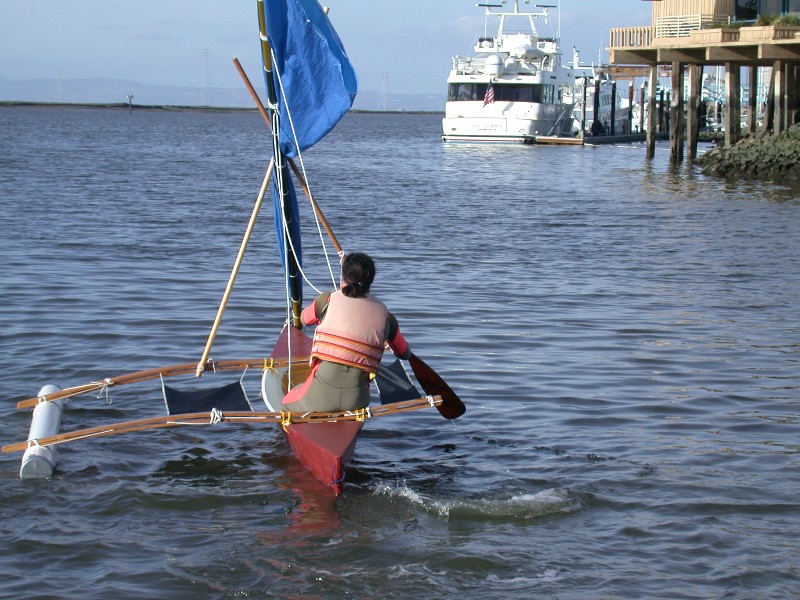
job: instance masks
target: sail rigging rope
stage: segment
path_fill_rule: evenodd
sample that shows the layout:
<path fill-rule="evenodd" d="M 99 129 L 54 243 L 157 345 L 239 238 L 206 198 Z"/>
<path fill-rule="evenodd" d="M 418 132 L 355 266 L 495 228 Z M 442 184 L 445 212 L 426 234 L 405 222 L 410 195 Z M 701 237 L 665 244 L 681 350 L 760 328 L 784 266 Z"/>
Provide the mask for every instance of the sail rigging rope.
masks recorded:
<path fill-rule="evenodd" d="M 280 72 L 277 68 L 275 72 L 278 83 L 278 87 L 286 108 L 286 112 L 297 152 L 297 157 L 300 165 L 300 169 L 304 181 L 309 193 L 310 199 L 313 206 L 313 195 L 305 167 L 290 107 L 286 96 Z M 316 210 L 312 210 L 322 251 L 324 255 L 333 287 L 337 287 L 336 277 L 333 270 L 327 247 L 324 242 L 324 236 L 319 218 L 317 214 Z M 305 282 L 314 289 L 317 294 L 322 293 L 308 278 L 300 265 L 297 266 Z M 276 58 L 273 52 L 272 56 L 273 64 L 276 64 Z M 287 226 L 284 221 L 284 228 Z"/>
<path fill-rule="evenodd" d="M 280 137 L 279 116 L 277 103 L 270 103 L 272 118 L 273 147 L 276 158 L 276 178 L 281 206 L 280 212 L 283 247 L 285 297 L 286 301 L 286 317 L 285 326 L 291 326 L 293 321 L 292 304 L 288 264 L 289 248 L 295 257 L 299 256 L 296 250 L 286 219 L 286 213 L 284 203 L 285 196 L 283 186 L 284 182 L 283 178 L 277 176 L 284 167 L 284 157 L 280 150 Z M 275 69 L 278 90 L 283 100 L 289 125 L 297 152 L 300 169 L 311 203 L 320 246 L 323 252 L 333 288 L 337 287 L 336 280 L 327 248 L 324 242 L 324 236 L 317 212 L 314 208 L 314 202 L 303 159 L 292 115 L 279 69 Z M 321 291 L 309 279 L 299 260 L 295 260 L 295 265 L 302 279 L 319 295 Z M 287 336 L 287 350 L 290 358 L 294 355 L 292 344 L 292 336 Z M 292 364 L 288 368 L 288 381 L 292 382 Z M 274 54 L 271 50 L 273 64 L 278 64 Z"/>

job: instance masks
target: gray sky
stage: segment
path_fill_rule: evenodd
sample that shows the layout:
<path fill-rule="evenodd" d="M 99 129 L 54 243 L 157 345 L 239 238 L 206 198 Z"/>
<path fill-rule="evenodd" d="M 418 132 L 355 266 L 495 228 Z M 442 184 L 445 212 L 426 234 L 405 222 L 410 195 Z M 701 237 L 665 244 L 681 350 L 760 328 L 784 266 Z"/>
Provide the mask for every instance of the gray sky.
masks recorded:
<path fill-rule="evenodd" d="M 260 70 L 256 0 L 0 0 L 0 79 L 73 79 L 102 77 L 126 79 L 144 83 L 201 86 L 207 81 L 210 87 L 239 87 L 243 85 L 231 61 L 237 57 L 254 83 Z M 389 93 L 442 94 L 452 55 L 468 53 L 483 24 L 483 9 L 468 0 L 326 0 L 332 20 L 359 75 L 360 89 L 378 91 L 384 87 Z M 584 62 L 597 62 L 599 51 L 608 45 L 609 28 L 650 24 L 650 3 L 639 0 L 532 0 L 542 4 L 561 5 L 560 20 L 555 9 L 549 26 L 539 22 L 539 35 L 554 35 L 560 23 L 562 48 L 569 61 L 573 45 L 579 47 Z"/>

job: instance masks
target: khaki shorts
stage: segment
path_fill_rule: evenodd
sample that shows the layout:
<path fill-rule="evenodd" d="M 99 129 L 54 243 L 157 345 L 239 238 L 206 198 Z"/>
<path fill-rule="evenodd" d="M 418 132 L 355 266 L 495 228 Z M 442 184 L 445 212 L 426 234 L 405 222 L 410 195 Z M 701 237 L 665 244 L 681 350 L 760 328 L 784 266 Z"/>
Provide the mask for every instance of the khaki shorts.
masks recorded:
<path fill-rule="evenodd" d="M 323 361 L 314 374 L 312 381 L 308 383 L 307 390 L 300 400 L 282 405 L 282 409 L 294 412 L 333 412 L 355 410 L 368 406 L 370 401 L 370 378 L 367 372 L 359 368 Z"/>

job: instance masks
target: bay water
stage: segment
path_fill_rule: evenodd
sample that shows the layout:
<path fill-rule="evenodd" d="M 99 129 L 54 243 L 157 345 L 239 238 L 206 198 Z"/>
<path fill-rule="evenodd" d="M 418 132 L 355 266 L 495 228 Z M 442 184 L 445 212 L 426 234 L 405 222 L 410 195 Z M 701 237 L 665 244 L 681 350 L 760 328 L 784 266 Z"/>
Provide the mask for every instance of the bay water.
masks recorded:
<path fill-rule="evenodd" d="M 800 323 L 800 190 L 764 182 L 728 182 L 707 177 L 691 166 L 669 167 L 667 144 L 658 143 L 655 160 L 646 161 L 644 146 L 479 146 L 441 143 L 439 114 L 351 114 L 302 158 L 313 193 L 345 250 L 371 253 L 379 270 L 373 290 L 394 311 L 413 350 L 439 373 L 467 404 L 467 414 L 450 423 L 432 409 L 367 421 L 342 495 L 336 498 L 303 471 L 276 425 L 208 425 L 112 436 L 61 445 L 57 470 L 50 480 L 19 480 L 20 453 L 0 455 L 0 597 L 9 598 L 710 598 L 800 598 Z M 31 413 L 14 407 L 46 384 L 68 387 L 140 370 L 199 361 L 271 154 L 268 132 L 258 113 L 57 108 L 1 108 L 0 115 L 2 430 L 3 445 L 27 439 Z M 214 359 L 267 357 L 286 315 L 270 207 L 262 210 L 213 348 Z M 164 414 L 159 381 L 72 398 L 64 410 L 63 431 Z M 321 290 L 332 286 L 303 196 L 306 275 Z M 168 382 L 183 389 L 227 383 L 239 374 L 218 373 Z M 253 370 L 243 380 L 258 410 L 259 374 Z"/>

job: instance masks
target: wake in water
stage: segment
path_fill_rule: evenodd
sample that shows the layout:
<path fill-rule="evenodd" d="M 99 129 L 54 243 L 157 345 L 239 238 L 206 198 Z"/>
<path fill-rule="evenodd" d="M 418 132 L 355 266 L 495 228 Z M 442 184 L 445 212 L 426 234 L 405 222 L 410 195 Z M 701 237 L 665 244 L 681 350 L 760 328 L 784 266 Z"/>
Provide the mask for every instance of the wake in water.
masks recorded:
<path fill-rule="evenodd" d="M 563 488 L 553 488 L 530 494 L 520 494 L 505 498 L 483 498 L 460 500 L 436 500 L 409 488 L 405 483 L 400 485 L 378 484 L 373 490 L 374 494 L 404 499 L 411 504 L 422 508 L 427 512 L 447 518 L 480 519 L 514 519 L 529 520 L 549 515 L 578 513 L 582 508 L 581 500 L 568 490 Z"/>

